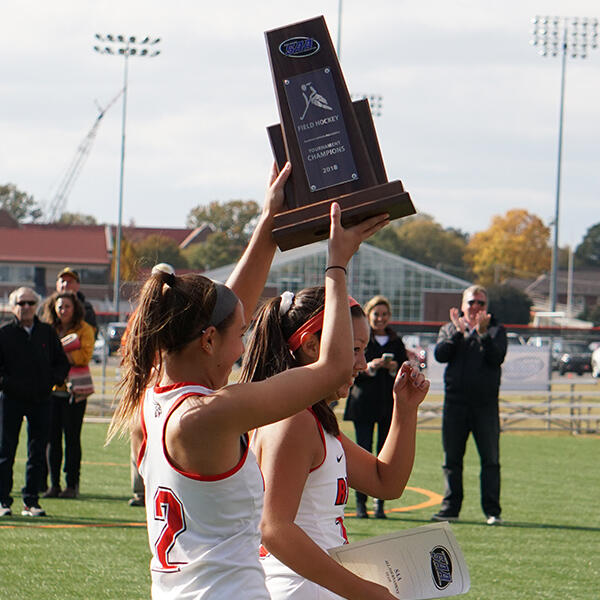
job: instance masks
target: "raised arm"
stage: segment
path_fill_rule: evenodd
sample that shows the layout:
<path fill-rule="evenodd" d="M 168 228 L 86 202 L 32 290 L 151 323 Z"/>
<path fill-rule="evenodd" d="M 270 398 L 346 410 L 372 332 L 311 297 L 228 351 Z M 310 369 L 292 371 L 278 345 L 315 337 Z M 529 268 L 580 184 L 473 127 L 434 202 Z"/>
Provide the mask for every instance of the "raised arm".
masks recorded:
<path fill-rule="evenodd" d="M 226 283 L 236 294 L 243 304 L 246 322 L 250 321 L 267 279 L 276 248 L 272 232 L 274 216 L 283 209 L 284 192 L 283 188 L 291 171 L 291 166 L 288 161 L 278 175 L 274 163 L 271 171 L 268 188 L 262 213 L 248 245 L 241 258 Z"/>
<path fill-rule="evenodd" d="M 343 435 L 342 440 L 347 462 L 348 481 L 350 486 L 369 495 L 382 499 L 393 499 L 401 496 L 410 476 L 414 462 L 418 405 L 424 400 L 429 388 L 429 382 L 418 369 L 405 362 L 398 373 L 393 387 L 394 405 L 390 429 L 383 447 L 376 458 Z"/>
<path fill-rule="evenodd" d="M 317 399 L 325 397 L 343 384 L 351 377 L 353 360 L 351 323 L 346 282 L 346 266 L 362 241 L 383 227 L 387 222 L 387 215 L 380 215 L 348 229 L 342 228 L 340 206 L 332 202 L 331 213 L 331 228 L 329 242 L 327 269 L 325 273 L 325 297 L 324 322 L 321 337 L 319 359 L 312 364 L 288 370 L 264 381 L 225 387 L 218 394 L 240 403 L 239 408 L 243 406 L 245 410 L 233 410 L 229 423 L 237 429 L 244 431 L 282 419 L 311 405 Z M 253 403 L 253 410 L 248 410 L 249 402 Z"/>
<path fill-rule="evenodd" d="M 337 389 L 351 377 L 353 360 L 351 323 L 346 283 L 345 267 L 362 241 L 380 229 L 387 221 L 387 215 L 375 217 L 348 229 L 341 227 L 340 206 L 332 202 L 329 248 L 329 267 L 325 273 L 325 286 L 326 294 L 320 356 L 316 363 L 287 370 L 263 381 L 225 386 L 209 396 L 196 402 L 187 402 L 185 410 L 178 411 L 179 417 L 171 426 L 167 434 L 167 444 L 173 457 L 177 453 L 180 467 L 187 471 L 208 474 L 223 473 L 239 460 L 239 435 L 248 431 L 285 418 L 302 410 Z"/>

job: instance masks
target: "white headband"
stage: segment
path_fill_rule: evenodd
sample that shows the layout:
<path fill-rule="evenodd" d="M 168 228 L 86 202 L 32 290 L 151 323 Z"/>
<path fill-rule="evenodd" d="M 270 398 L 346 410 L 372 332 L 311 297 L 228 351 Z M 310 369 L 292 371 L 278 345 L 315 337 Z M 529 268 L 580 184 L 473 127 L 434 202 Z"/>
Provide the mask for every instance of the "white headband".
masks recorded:
<path fill-rule="evenodd" d="M 293 302 L 295 296 L 293 292 L 289 291 L 284 291 L 281 295 L 280 305 L 279 312 L 280 317 L 284 316 L 289 310 Z"/>

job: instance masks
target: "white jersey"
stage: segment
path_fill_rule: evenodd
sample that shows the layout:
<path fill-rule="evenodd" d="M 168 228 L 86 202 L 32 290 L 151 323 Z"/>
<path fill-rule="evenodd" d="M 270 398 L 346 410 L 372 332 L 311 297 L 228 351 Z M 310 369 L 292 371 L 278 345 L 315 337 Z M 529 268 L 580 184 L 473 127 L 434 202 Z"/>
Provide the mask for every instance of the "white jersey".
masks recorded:
<path fill-rule="evenodd" d="M 347 537 L 344 525 L 344 511 L 348 496 L 348 490 L 345 454 L 340 439 L 324 431 L 313 410 L 307 409 L 313 414 L 323 443 L 325 456 L 322 463 L 311 470 L 304 487 L 294 523 L 300 527 L 316 544 L 324 550 L 347 543 Z M 326 600 L 341 599 L 342 597 L 300 576 L 261 547 L 261 562 L 265 571 L 267 587 L 273 600 L 293 599 L 298 600 Z"/>
<path fill-rule="evenodd" d="M 151 553 L 152 598 L 156 600 L 187 599 L 203 599 L 226 600 L 237 598 L 252 600 L 268 600 L 269 596 L 265 586 L 264 575 L 258 556 L 260 537 L 258 529 L 263 504 L 264 482 L 253 453 L 249 451 L 247 434 L 241 438 L 242 457 L 238 464 L 229 471 L 219 475 L 203 476 L 199 474 L 182 472 L 173 465 L 166 454 L 164 434 L 168 418 L 186 397 L 212 394 L 211 390 L 195 384 L 179 384 L 171 386 L 149 388 L 146 392 L 142 409 L 142 424 L 145 435 L 137 465 L 145 483 L 145 494 L 148 534 Z"/>

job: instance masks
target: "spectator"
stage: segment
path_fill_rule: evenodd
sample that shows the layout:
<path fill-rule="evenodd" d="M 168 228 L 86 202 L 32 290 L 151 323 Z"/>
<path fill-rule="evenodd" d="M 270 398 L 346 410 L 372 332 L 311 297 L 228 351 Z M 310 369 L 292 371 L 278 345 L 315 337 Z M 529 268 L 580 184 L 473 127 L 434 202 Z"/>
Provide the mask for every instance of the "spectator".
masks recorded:
<path fill-rule="evenodd" d="M 83 319 L 94 328 L 94 334 L 95 336 L 98 330 L 96 314 L 93 307 L 89 301 L 87 301 L 84 295 L 80 290 L 80 277 L 78 272 L 66 266 L 57 276 L 56 287 L 56 291 L 60 293 L 66 291 L 71 291 L 76 294 L 83 307 L 84 313 Z"/>
<path fill-rule="evenodd" d="M 77 498 L 79 490 L 81 455 L 81 430 L 87 403 L 87 396 L 79 396 L 63 381 L 53 389 L 51 396 L 51 423 L 47 453 L 48 465 L 51 485 L 44 494 L 44 498 Z M 55 292 L 45 303 L 43 320 L 53 326 L 61 340 L 71 367 L 87 367 L 92 357 L 94 346 L 94 331 L 91 325 L 83 320 L 83 307 L 73 291 Z M 66 488 L 61 491 L 60 478 L 60 470 L 63 457 L 62 435 L 64 435 L 64 469 L 66 480 Z"/>
<path fill-rule="evenodd" d="M 136 507 L 145 507 L 145 488 L 144 481 L 139 471 L 137 464 L 139 454 L 139 450 L 143 440 L 138 440 L 132 431 L 130 443 L 130 474 L 132 490 L 132 496 L 128 502 L 129 506 Z"/>
<path fill-rule="evenodd" d="M 346 404 L 344 419 L 353 421 L 357 445 L 372 453 L 375 424 L 377 424 L 377 454 L 381 451 L 389 431 L 394 403 L 393 398 L 393 385 L 399 365 L 408 360 L 407 352 L 401 339 L 389 325 L 391 310 L 389 301 L 384 296 L 378 295 L 368 301 L 364 307 L 370 326 L 369 341 L 365 352 L 368 368 L 357 376 L 351 389 Z M 367 495 L 356 490 L 357 518 L 368 518 L 366 506 Z M 375 503 L 375 518 L 386 518 L 383 499 L 377 499 Z"/>
<path fill-rule="evenodd" d="M 25 478 L 25 485 L 22 490 L 23 504 L 22 516 L 43 517 L 45 512 L 38 503 L 50 417 L 50 392 L 53 385 L 63 382 L 69 370 L 69 364 L 57 335 L 51 326 L 41 322 L 35 314 L 35 308 L 41 298 L 30 288 L 22 287 L 13 291 L 8 298 L 15 319 L 0 328 L 0 516 L 11 516 L 13 472 L 14 461 L 23 417 L 27 419 L 28 448 Z"/>
<path fill-rule="evenodd" d="M 472 286 L 463 291 L 461 312 L 456 308 L 450 308 L 450 321 L 440 329 L 435 352 L 436 361 L 447 363 L 444 376 L 445 390 L 442 424 L 442 440 L 444 452 L 444 472 L 446 488 L 440 511 L 431 518 L 436 521 L 452 521 L 458 519 L 463 499 L 463 461 L 468 435 L 472 432 L 480 456 L 481 468 L 480 476 L 481 504 L 488 525 L 501 524 L 499 444 L 499 414 L 498 399 L 502 364 L 506 355 L 507 341 L 505 329 L 487 311 L 487 293 L 484 287 Z"/>

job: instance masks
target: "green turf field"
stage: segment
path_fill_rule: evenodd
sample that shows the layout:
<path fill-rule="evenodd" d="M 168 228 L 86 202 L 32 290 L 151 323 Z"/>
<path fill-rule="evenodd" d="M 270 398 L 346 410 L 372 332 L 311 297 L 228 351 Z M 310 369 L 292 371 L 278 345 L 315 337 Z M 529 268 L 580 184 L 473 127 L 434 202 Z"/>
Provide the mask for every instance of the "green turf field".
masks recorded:
<path fill-rule="evenodd" d="M 502 434 L 502 496 L 504 527 L 485 526 L 478 499 L 478 458 L 471 440 L 466 458 L 465 501 L 460 522 L 452 525 L 471 571 L 471 591 L 462 597 L 473 600 L 590 599 L 599 598 L 598 583 L 600 576 L 600 471 L 598 464 L 600 437 L 578 437 L 565 434 L 510 434 Z M 34 519 L 20 516 L 20 489 L 23 484 L 25 439 L 22 435 L 15 472 L 14 516 L 0 519 L 0 599 L 128 599 L 149 598 L 148 550 L 143 509 L 129 507 L 129 447 L 125 441 L 114 442 L 107 448 L 103 447 L 106 424 L 85 423 L 83 436 L 84 456 L 80 498 L 76 500 L 48 499 L 41 501 L 49 517 Z M 440 432 L 424 431 L 418 434 L 417 460 L 409 486 L 442 493 Z M 350 541 L 426 524 L 437 506 L 390 513 L 387 521 L 345 519 Z M 405 508 L 427 502 L 428 496 L 409 489 L 400 501 L 386 503 L 386 508 Z M 351 493 L 348 514 L 353 513 L 355 496 Z"/>

